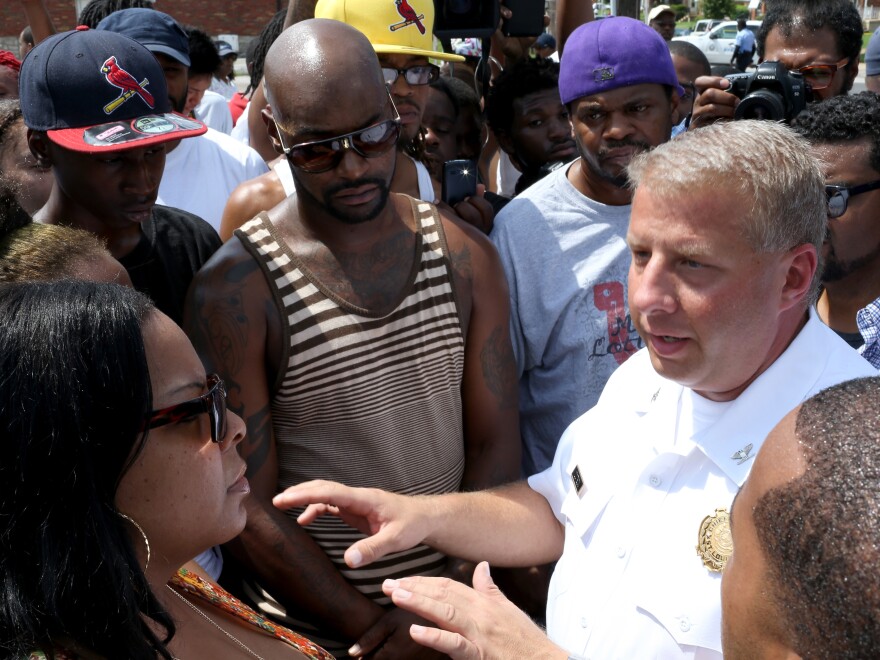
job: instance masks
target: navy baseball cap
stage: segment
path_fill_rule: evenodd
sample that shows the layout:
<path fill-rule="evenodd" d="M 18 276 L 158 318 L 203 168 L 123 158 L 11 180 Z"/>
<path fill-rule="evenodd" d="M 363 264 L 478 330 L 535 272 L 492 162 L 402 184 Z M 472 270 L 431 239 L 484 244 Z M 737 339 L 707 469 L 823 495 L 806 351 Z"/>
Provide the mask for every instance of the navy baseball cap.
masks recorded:
<path fill-rule="evenodd" d="M 172 112 L 163 71 L 153 54 L 137 42 L 114 32 L 93 30 L 83 26 L 74 30 L 54 35 L 42 41 L 25 57 L 20 74 L 20 103 L 24 122 L 28 128 L 45 132 L 51 141 L 70 150 L 89 153 L 120 151 L 203 134 L 207 129 L 202 123 Z"/>
<path fill-rule="evenodd" d="M 187 35 L 177 22 L 167 14 L 150 8 L 130 8 L 114 12 L 106 17 L 96 26 L 96 30 L 105 30 L 124 35 L 138 42 L 152 52 L 167 55 L 188 67 L 192 66 L 189 55 L 189 41 Z"/>
<path fill-rule="evenodd" d="M 556 41 L 554 37 L 548 33 L 545 32 L 540 35 L 535 42 L 534 46 L 537 48 L 556 48 Z"/>
<path fill-rule="evenodd" d="M 610 17 L 580 25 L 566 41 L 560 64 L 559 91 L 563 104 L 567 104 L 577 99 L 623 87 L 649 83 L 671 86 L 681 96 L 685 92 L 678 83 L 676 73 L 667 44 L 655 30 L 642 22 L 626 17 Z"/>

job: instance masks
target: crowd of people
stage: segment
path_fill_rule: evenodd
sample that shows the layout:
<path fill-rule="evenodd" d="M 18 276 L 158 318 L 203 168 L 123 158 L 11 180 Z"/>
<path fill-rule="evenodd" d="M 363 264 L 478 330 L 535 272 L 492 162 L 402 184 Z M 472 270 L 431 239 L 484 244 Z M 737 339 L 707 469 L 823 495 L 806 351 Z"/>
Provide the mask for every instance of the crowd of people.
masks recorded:
<path fill-rule="evenodd" d="M 786 122 L 734 118 L 743 99 L 692 44 L 672 40 L 674 10 L 660 4 L 642 21 L 621 17 L 594 19 L 589 3 L 561 3 L 552 34 L 445 43 L 435 38 L 433 0 L 291 0 L 242 51 L 250 81 L 241 93 L 233 75 L 238 49 L 139 0 L 91 0 L 73 30 L 59 32 L 42 2 L 23 1 L 20 53 L 0 52 L 0 417 L 6 432 L 0 447 L 0 648 L 8 658 L 456 658 L 872 658 L 880 645 L 880 224 L 880 95 L 849 94 L 859 67 L 862 21 L 850 0 L 771 0 L 755 39 L 742 23 L 732 61 L 746 71 L 753 55 L 808 85 L 811 103 Z M 452 201 L 452 164 L 480 183 Z M 880 78 L 880 43 L 868 47 L 868 89 Z"/>

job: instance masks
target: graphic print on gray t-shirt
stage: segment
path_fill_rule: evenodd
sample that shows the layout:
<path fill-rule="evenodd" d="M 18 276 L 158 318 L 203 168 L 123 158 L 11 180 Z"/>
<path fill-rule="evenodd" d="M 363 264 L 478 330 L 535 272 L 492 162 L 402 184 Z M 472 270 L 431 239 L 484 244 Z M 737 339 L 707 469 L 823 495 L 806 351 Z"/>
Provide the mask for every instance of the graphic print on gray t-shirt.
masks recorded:
<path fill-rule="evenodd" d="M 644 345 L 634 328 L 627 306 L 627 276 L 630 258 L 625 239 L 631 206 L 608 206 L 586 198 L 567 180 L 567 168 L 562 168 L 544 178 L 509 203 L 498 216 L 490 238 L 499 251 L 511 292 L 511 336 L 520 379 L 520 417 L 523 442 L 523 473 L 527 476 L 547 468 L 552 461 L 557 442 L 568 425 L 596 403 L 611 372 Z"/>

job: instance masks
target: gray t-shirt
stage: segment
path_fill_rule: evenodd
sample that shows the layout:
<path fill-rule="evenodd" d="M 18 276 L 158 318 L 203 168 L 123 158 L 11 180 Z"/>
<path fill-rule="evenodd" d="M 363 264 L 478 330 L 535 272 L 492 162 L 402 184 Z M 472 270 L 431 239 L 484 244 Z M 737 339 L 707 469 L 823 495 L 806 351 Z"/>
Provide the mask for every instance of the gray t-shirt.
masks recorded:
<path fill-rule="evenodd" d="M 526 477 L 550 466 L 558 441 L 569 424 L 595 404 L 610 374 L 643 345 L 630 319 L 626 295 L 627 276 L 630 260 L 625 241 L 631 206 L 606 206 L 584 196 L 567 180 L 567 168 L 558 169 L 511 201 L 499 214 L 490 237 L 499 252 L 511 290 L 511 336 L 520 379 L 520 417 L 523 446 L 523 471 Z"/>

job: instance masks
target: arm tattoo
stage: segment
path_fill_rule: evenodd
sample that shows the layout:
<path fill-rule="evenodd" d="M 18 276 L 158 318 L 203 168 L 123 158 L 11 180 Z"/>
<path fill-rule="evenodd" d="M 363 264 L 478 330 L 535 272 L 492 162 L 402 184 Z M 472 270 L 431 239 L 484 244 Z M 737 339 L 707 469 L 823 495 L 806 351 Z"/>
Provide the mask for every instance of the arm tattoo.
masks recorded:
<path fill-rule="evenodd" d="M 226 380 L 233 380 L 242 367 L 248 335 L 249 325 L 243 302 L 245 291 L 244 280 L 259 268 L 254 259 L 247 259 L 231 266 L 223 275 L 223 283 L 215 281 L 212 285 L 219 295 L 209 298 L 201 291 L 197 296 L 197 322 L 200 340 L 203 350 L 209 353 L 211 364 L 220 371 Z"/>
<path fill-rule="evenodd" d="M 229 379 L 235 376 L 242 369 L 248 334 L 248 320 L 242 303 L 243 289 L 227 292 L 208 306 L 203 307 L 200 318 L 205 328 L 205 332 L 210 344 L 210 349 L 215 360 Z"/>
<path fill-rule="evenodd" d="M 465 281 L 471 281 L 474 275 L 473 271 L 472 256 L 468 245 L 465 243 L 460 250 L 449 250 L 452 269 L 456 276 Z"/>
<path fill-rule="evenodd" d="M 516 380 L 516 373 L 514 357 L 509 341 L 503 341 L 504 333 L 502 328 L 498 326 L 492 332 L 481 349 L 480 360 L 485 384 L 498 401 L 501 409 L 509 409 L 515 406 L 515 400 L 511 395 L 513 384 Z"/>

